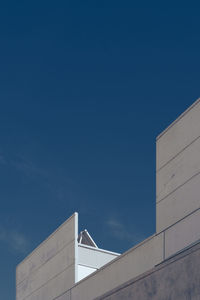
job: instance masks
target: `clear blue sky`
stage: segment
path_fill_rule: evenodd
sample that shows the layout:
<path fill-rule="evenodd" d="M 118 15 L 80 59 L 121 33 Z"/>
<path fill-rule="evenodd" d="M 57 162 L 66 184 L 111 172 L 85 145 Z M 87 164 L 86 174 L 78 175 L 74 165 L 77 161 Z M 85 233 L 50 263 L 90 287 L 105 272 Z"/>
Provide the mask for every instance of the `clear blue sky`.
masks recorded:
<path fill-rule="evenodd" d="M 0 2 L 0 212 L 0 298 L 4 300 L 15 299 L 15 266 L 59 225 L 75 211 L 79 212 L 80 229 L 87 228 L 100 248 L 122 252 L 155 232 L 155 139 L 158 134 L 199 97 L 200 67 L 200 42 L 199 7 L 174 1 L 170 6 L 170 2 L 134 1 L 36 1 L 7 1 Z"/>

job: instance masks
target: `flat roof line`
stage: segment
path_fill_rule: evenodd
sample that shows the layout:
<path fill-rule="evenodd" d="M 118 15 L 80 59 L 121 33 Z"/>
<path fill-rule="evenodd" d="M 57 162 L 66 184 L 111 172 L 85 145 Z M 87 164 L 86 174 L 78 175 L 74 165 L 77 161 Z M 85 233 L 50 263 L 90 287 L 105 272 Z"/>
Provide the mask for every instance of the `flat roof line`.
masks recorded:
<path fill-rule="evenodd" d="M 78 247 L 90 249 L 94 251 L 107 253 L 110 254 L 118 256 L 122 254 L 114 252 L 107 250 L 103 249 L 94 247 L 87 245 L 78 243 Z"/>

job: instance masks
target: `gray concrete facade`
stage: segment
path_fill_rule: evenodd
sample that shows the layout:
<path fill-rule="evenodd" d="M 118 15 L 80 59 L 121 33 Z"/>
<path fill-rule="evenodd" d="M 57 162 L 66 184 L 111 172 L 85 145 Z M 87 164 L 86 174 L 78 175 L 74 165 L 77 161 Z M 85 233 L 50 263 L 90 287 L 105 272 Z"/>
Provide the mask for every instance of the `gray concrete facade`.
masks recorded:
<path fill-rule="evenodd" d="M 76 259 L 76 254 L 78 231 L 77 225 L 78 223 L 78 215 L 75 213 L 41 244 L 23 261 L 17 266 L 16 273 L 16 300 L 21 300 L 25 299 L 29 300 L 40 299 L 54 299 L 76 284 L 77 272 L 78 263 Z"/>
<path fill-rule="evenodd" d="M 157 300 L 200 300 L 200 242 L 198 244 L 163 262 L 149 271 L 120 286 L 104 295 L 97 298 L 95 300 L 150 300 L 150 299 Z"/>
<path fill-rule="evenodd" d="M 198 229 L 200 226 L 200 155 L 200 99 L 199 99 L 181 115 L 162 133 L 157 138 L 156 145 L 157 149 L 156 160 L 157 165 L 156 170 L 156 233 L 164 232 L 164 248 L 165 258 L 169 257 L 189 245 L 200 239 L 200 232 Z"/>
<path fill-rule="evenodd" d="M 200 98 L 189 108 L 163 132 L 158 137 L 156 143 L 157 150 L 156 161 L 156 233 L 137 245 L 120 255 L 115 253 L 100 249 L 91 242 L 91 245 L 82 244 L 78 243 L 78 213 L 74 214 L 35 250 L 17 267 L 16 276 L 16 284 L 17 300 L 97 300 L 130 299 L 145 300 L 149 299 L 162 300 L 183 300 L 187 299 L 200 300 L 200 201 Z M 83 237 L 88 234 L 82 232 Z"/>

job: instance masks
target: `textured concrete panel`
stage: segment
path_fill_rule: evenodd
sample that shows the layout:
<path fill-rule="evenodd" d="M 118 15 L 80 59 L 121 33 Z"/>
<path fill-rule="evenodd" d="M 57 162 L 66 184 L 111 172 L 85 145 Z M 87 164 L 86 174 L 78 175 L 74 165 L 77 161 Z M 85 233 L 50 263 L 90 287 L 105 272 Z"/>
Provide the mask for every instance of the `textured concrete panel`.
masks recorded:
<path fill-rule="evenodd" d="M 164 231 L 163 230 L 172 225 L 194 211 L 200 208 L 200 174 L 199 174 L 186 183 L 178 189 L 161 201 L 156 204 L 156 232 Z"/>
<path fill-rule="evenodd" d="M 70 294 L 72 293 L 69 291 L 60 296 L 55 299 L 57 300 L 71 300 Z"/>
<path fill-rule="evenodd" d="M 21 299 L 32 293 L 34 291 L 42 286 L 51 279 L 55 277 L 58 274 L 62 272 L 67 268 L 74 264 L 74 255 L 75 251 L 74 247 L 75 247 L 74 241 L 72 241 L 72 242 L 50 259 L 47 263 L 43 264 L 34 272 L 30 273 L 30 275 L 17 286 L 18 295 L 19 299 Z"/>
<path fill-rule="evenodd" d="M 123 285 L 118 287 L 114 290 L 102 296 L 95 299 L 96 300 L 151 300 L 149 299 L 158 300 L 199 300 L 200 298 L 200 246 L 196 245 L 190 249 L 165 262 L 139 277 L 130 281 Z"/>
<path fill-rule="evenodd" d="M 163 260 L 163 234 L 159 234 L 161 235 L 154 236 L 146 240 L 142 243 L 123 254 L 97 271 L 93 274 L 84 279 L 74 286 L 71 290 L 71 300 L 91 300 L 100 295 L 136 276 L 150 269 L 155 265 L 159 263 Z"/>
<path fill-rule="evenodd" d="M 104 265 L 110 261 L 118 257 L 118 254 L 116 253 L 111 252 L 102 250 L 101 249 L 92 247 L 93 248 L 83 245 L 79 245 L 78 248 L 78 264 L 90 266 L 89 267 L 97 268 L 97 269 Z"/>
<path fill-rule="evenodd" d="M 157 192 L 157 202 L 161 200 L 178 188 L 189 180 L 193 176 L 194 176 L 200 172 L 200 138 L 199 138 L 176 157 L 172 160 L 159 171 L 157 173 L 157 184 L 156 188 Z M 188 205 L 190 205 L 189 203 L 188 201 Z"/>
<path fill-rule="evenodd" d="M 200 99 L 199 99 L 173 123 L 157 138 L 157 170 L 159 169 L 191 143 L 198 137 L 200 136 Z"/>
<path fill-rule="evenodd" d="M 60 274 L 59 274 L 54 278 L 49 281 L 43 286 L 33 292 L 32 294 L 25 298 L 25 300 L 52 300 L 58 297 L 59 297 L 70 289 L 74 284 L 74 275 L 75 277 L 74 270 L 74 266 L 72 266 Z M 69 292 L 67 295 L 68 295 L 69 298 Z"/>
<path fill-rule="evenodd" d="M 45 240 L 29 255 L 17 266 L 16 271 L 16 283 L 17 285 L 27 277 L 30 273 L 34 271 L 43 264 L 45 263 L 55 255 L 75 238 L 75 236 L 74 215 L 65 222 L 54 232 Z"/>
<path fill-rule="evenodd" d="M 75 281 L 75 274 L 77 267 L 75 253 L 76 255 L 77 237 L 77 214 L 75 213 L 38 247 L 17 267 L 17 281 L 16 290 L 17 300 L 30 299 L 43 299 L 45 300 L 54 299 L 51 297 L 60 295 L 74 285 Z"/>
<path fill-rule="evenodd" d="M 165 231 L 165 258 L 166 258 L 172 255 L 200 239 L 200 209 L 188 216 Z"/>

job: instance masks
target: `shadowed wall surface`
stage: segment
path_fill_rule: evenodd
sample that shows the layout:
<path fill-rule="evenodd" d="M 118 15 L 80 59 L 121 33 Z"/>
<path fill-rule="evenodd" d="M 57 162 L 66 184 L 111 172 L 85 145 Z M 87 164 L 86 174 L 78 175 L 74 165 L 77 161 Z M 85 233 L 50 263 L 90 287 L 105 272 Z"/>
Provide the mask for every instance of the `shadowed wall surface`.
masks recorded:
<path fill-rule="evenodd" d="M 196 300 L 200 299 L 200 243 L 197 244 L 165 261 L 144 274 L 128 282 L 98 298 L 95 300 L 124 300 L 128 299 L 139 300 L 147 300 L 151 299 L 156 300 Z"/>

